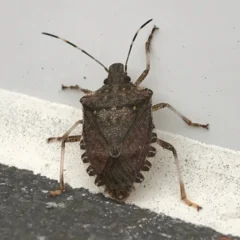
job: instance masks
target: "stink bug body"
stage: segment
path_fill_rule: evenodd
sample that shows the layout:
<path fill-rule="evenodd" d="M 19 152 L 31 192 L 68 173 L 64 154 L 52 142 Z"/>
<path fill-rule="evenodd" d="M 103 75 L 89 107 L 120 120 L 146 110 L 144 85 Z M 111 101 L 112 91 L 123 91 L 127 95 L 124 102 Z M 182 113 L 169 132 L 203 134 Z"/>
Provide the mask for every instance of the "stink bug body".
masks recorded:
<path fill-rule="evenodd" d="M 176 162 L 181 194 L 181 199 L 188 205 L 200 209 L 199 205 L 189 200 L 186 195 L 183 182 L 180 171 L 179 162 L 176 150 L 172 145 L 158 138 L 154 130 L 154 125 L 152 117 L 152 112 L 167 107 L 181 117 L 188 125 L 198 127 L 208 128 L 208 124 L 205 125 L 192 122 L 167 103 L 161 103 L 152 106 L 152 96 L 153 92 L 149 89 L 140 87 L 141 82 L 145 79 L 149 72 L 150 68 L 150 47 L 153 35 L 158 28 L 154 26 L 145 45 L 146 55 L 146 68 L 137 80 L 133 84 L 127 73 L 127 64 L 133 44 L 139 31 L 153 19 L 150 19 L 140 27 L 134 36 L 130 47 L 125 65 L 118 63 L 114 63 L 108 68 L 85 51 L 74 44 L 60 37 L 47 33 L 43 34 L 60 39 L 71 45 L 86 54 L 101 65 L 108 73 L 108 77 L 104 80 L 104 84 L 100 89 L 93 91 L 76 86 L 62 86 L 62 89 L 76 89 L 86 93 L 80 100 L 83 107 L 83 119 L 77 122 L 61 137 L 50 137 L 47 142 L 57 141 L 61 141 L 60 189 L 50 193 L 53 195 L 57 195 L 64 191 L 63 170 L 63 165 L 65 146 L 65 142 L 71 142 L 80 141 L 80 148 L 85 151 L 82 155 L 83 162 L 89 164 L 87 171 L 90 176 L 96 176 L 95 183 L 98 187 L 104 185 L 107 193 L 113 198 L 121 202 L 126 200 L 134 188 L 134 183 L 141 183 L 144 179 L 141 171 L 148 171 L 151 167 L 150 158 L 155 156 L 156 150 L 151 144 L 156 143 L 166 149 L 172 151 Z M 83 124 L 82 135 L 70 136 L 71 131 L 80 124 Z"/>

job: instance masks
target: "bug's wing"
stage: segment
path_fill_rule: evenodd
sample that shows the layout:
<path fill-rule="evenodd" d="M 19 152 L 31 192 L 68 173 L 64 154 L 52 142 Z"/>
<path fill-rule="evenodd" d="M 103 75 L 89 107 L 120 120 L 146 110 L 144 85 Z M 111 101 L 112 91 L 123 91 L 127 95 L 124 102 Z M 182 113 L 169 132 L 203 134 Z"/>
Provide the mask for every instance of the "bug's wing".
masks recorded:
<path fill-rule="evenodd" d="M 131 130 L 128 135 L 123 144 L 123 152 L 122 154 L 123 158 L 128 159 L 128 160 L 131 164 L 133 169 L 135 169 L 135 172 L 139 172 L 141 169 L 148 155 L 150 143 L 151 141 L 151 137 L 153 126 L 152 120 L 151 105 L 147 104 L 142 107 L 141 113 L 135 125 Z"/>
<path fill-rule="evenodd" d="M 120 109 L 105 109 L 94 112 L 86 109 L 84 113 L 84 123 L 83 127 L 84 133 L 84 139 L 87 150 L 88 157 L 91 161 L 92 166 L 100 171 L 104 168 L 108 160 L 109 156 L 116 158 L 121 155 L 123 142 L 129 134 L 135 123 L 140 114 L 140 111 L 136 111 L 131 107 L 124 107 Z"/>
<path fill-rule="evenodd" d="M 84 121 L 84 140 L 86 143 L 87 153 L 93 167 L 95 169 L 100 173 L 104 168 L 108 160 L 109 156 L 116 158 L 120 156 L 130 160 L 135 165 L 139 165 L 139 161 L 141 162 L 145 160 L 148 150 L 149 141 L 150 141 L 152 123 L 151 112 L 151 108 L 149 103 L 136 108 L 128 107 L 124 107 L 120 109 L 115 109 L 101 110 L 94 114 L 92 111 L 85 110 Z"/>
<path fill-rule="evenodd" d="M 105 166 L 109 156 L 109 152 L 107 150 L 105 146 L 106 145 L 105 141 L 99 133 L 99 130 L 97 125 L 95 121 L 95 117 L 93 113 L 91 111 L 85 110 L 84 113 L 83 134 L 83 139 L 85 143 L 86 149 L 86 153 L 85 151 L 86 156 L 90 162 L 91 165 L 98 174 L 101 173 Z"/>

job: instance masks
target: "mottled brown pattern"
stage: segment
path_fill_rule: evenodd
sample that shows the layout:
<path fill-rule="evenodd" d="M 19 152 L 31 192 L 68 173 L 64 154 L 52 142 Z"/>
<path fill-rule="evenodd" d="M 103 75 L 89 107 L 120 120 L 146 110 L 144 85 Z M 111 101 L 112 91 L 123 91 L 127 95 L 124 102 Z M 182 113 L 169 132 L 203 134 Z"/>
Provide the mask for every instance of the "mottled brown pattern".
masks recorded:
<path fill-rule="evenodd" d="M 83 137 L 86 148 L 86 155 L 90 163 L 97 175 L 98 182 L 104 183 L 106 187 L 106 191 L 114 198 L 119 200 L 126 199 L 133 189 L 133 184 L 138 181 L 137 178 L 138 174 L 144 166 L 145 160 L 149 153 L 150 145 L 152 141 L 152 131 L 153 127 L 152 120 L 151 103 L 152 91 L 148 89 L 140 89 L 129 81 L 128 76 L 124 73 L 122 64 L 115 64 L 110 67 L 110 75 L 104 86 L 93 95 L 85 96 L 80 100 L 83 106 L 84 121 L 83 126 Z"/>

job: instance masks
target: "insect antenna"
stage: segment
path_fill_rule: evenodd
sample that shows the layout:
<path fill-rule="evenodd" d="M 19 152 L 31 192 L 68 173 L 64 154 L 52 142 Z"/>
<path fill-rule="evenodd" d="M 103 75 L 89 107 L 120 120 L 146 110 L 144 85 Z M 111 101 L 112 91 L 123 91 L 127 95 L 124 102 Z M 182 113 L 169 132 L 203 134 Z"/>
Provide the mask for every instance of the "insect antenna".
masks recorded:
<path fill-rule="evenodd" d="M 154 19 L 151 19 L 149 20 L 142 25 L 137 31 L 134 36 L 130 46 L 126 61 L 125 66 L 125 71 L 127 74 L 127 64 L 131 51 L 133 44 L 140 30 L 153 20 Z"/>
<path fill-rule="evenodd" d="M 104 69 L 108 72 L 109 72 L 108 68 L 104 66 L 101 62 L 96 59 L 84 50 L 79 47 L 76 45 L 65 39 L 55 35 L 49 33 L 43 32 L 42 33 L 42 34 L 52 37 L 59 39 L 63 41 L 76 48 L 91 58 L 103 67 L 104 67 Z"/>

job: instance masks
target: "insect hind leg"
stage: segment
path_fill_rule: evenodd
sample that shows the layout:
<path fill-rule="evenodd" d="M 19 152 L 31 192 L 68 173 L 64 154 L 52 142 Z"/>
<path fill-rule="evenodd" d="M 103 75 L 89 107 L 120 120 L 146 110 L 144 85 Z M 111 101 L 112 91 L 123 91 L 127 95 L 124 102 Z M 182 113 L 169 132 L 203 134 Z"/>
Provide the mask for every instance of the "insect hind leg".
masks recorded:
<path fill-rule="evenodd" d="M 136 86 L 140 85 L 143 80 L 145 79 L 148 74 L 150 70 L 150 49 L 153 36 L 154 32 L 159 29 L 158 27 L 154 26 L 151 32 L 151 33 L 148 38 L 147 42 L 145 43 L 146 59 L 146 68 L 142 73 L 135 83 Z"/>
<path fill-rule="evenodd" d="M 65 143 L 68 142 L 76 142 L 80 141 L 81 137 L 81 135 L 69 136 L 70 134 L 78 125 L 83 123 L 83 121 L 81 120 L 79 120 L 61 137 L 56 137 L 48 138 L 48 142 L 57 141 L 62 141 L 61 144 L 61 150 L 60 169 L 60 188 L 54 191 L 50 191 L 50 195 L 54 197 L 61 194 L 65 191 L 64 177 L 63 173 L 64 169 L 64 163 L 65 147 Z"/>
<path fill-rule="evenodd" d="M 65 191 L 64 174 L 63 175 L 64 167 L 64 163 L 65 147 L 65 143 L 68 142 L 79 142 L 81 137 L 80 135 L 78 136 L 70 136 L 66 138 L 66 139 L 62 141 L 61 146 L 61 151 L 60 168 L 60 188 L 56 190 L 52 191 L 50 191 L 50 195 L 53 197 L 60 195 Z M 70 141 L 68 140 L 71 139 Z"/>
<path fill-rule="evenodd" d="M 62 141 L 64 140 L 66 142 L 75 142 L 80 141 L 81 135 L 73 135 L 71 136 L 66 137 L 68 138 L 60 137 L 51 137 L 47 139 L 47 141 L 48 143 L 58 141 Z"/>
<path fill-rule="evenodd" d="M 180 167 L 179 161 L 176 149 L 169 143 L 164 141 L 160 139 L 157 139 L 157 143 L 162 147 L 172 152 L 175 160 L 175 163 L 177 167 L 177 173 L 180 186 L 181 199 L 189 206 L 196 208 L 197 210 L 198 211 L 202 209 L 202 207 L 196 203 L 193 202 L 188 199 L 186 193 L 182 177 Z"/>
<path fill-rule="evenodd" d="M 47 141 L 48 143 L 53 142 L 66 140 L 66 142 L 71 142 L 70 140 L 72 140 L 69 138 L 79 136 L 81 135 L 71 136 L 68 135 L 80 124 L 83 124 L 83 120 L 80 120 L 76 122 L 65 134 L 60 137 L 51 137 L 47 139 Z M 68 138 L 68 141 L 67 140 Z"/>

